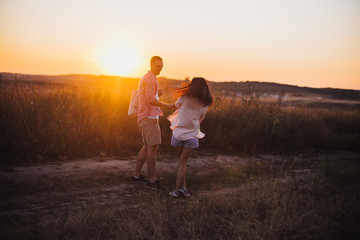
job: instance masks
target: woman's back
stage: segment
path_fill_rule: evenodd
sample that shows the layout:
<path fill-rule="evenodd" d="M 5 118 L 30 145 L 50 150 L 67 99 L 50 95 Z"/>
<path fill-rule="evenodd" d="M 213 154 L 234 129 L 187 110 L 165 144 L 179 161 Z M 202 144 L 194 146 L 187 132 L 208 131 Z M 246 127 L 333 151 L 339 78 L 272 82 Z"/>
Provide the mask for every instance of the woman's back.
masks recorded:
<path fill-rule="evenodd" d="M 199 100 L 193 97 L 189 96 L 183 96 L 174 104 L 178 109 L 170 116 L 168 118 L 171 123 L 171 127 L 170 127 L 173 131 L 173 135 L 180 140 L 184 140 L 192 138 L 203 138 L 204 134 L 200 130 L 200 122 L 203 120 L 208 109 L 208 107 L 203 105 Z"/>

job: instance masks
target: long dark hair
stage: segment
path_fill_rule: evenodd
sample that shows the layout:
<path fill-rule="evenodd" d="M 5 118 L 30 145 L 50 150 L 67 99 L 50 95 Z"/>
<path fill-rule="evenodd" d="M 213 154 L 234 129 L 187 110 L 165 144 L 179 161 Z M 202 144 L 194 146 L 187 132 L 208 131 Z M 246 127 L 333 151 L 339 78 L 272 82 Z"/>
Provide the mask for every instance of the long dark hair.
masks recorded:
<path fill-rule="evenodd" d="M 175 95 L 177 95 L 177 97 L 186 96 L 184 95 L 191 96 L 198 99 L 204 106 L 209 106 L 212 104 L 213 100 L 210 90 L 207 83 L 205 79 L 200 77 L 194 77 L 191 82 L 180 88 L 174 90 Z"/>

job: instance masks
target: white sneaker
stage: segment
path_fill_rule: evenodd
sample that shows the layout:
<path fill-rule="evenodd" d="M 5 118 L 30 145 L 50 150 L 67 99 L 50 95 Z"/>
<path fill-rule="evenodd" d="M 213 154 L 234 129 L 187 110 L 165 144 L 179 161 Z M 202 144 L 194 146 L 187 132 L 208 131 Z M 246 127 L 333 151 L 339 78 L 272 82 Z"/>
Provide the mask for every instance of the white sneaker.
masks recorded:
<path fill-rule="evenodd" d="M 181 187 L 180 189 L 179 187 L 179 192 L 182 193 L 185 198 L 189 198 L 191 195 L 190 195 L 185 187 Z"/>

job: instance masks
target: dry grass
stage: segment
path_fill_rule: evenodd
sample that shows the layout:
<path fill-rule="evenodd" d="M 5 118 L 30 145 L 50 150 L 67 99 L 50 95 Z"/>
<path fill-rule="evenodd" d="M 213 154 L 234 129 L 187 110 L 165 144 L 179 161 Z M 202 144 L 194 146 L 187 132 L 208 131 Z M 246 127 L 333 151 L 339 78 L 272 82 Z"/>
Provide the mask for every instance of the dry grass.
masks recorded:
<path fill-rule="evenodd" d="M 112 92 L 111 87 L 81 88 L 73 86 L 61 86 L 53 85 L 42 87 L 30 86 L 26 83 L 15 84 L 11 83 L 1 88 L 0 106 L 1 110 L 1 143 L 3 159 L 22 159 L 26 162 L 30 159 L 43 160 L 43 158 L 71 158 L 91 156 L 102 154 L 119 154 L 133 151 L 139 147 L 136 121 L 130 120 L 127 116 L 127 109 L 130 90 L 119 88 Z"/>
<path fill-rule="evenodd" d="M 141 138 L 135 118 L 127 116 L 127 110 L 131 92 L 137 85 L 137 80 L 99 82 L 91 85 L 66 85 L 32 82 L 4 81 L 0 82 L 0 137 L 1 161 L 6 163 L 35 161 L 39 162 L 54 159 L 70 159 L 101 155 L 108 155 L 124 156 L 135 153 L 141 146 Z M 281 107 L 281 101 L 277 104 L 268 104 L 260 102 L 257 98 L 243 98 L 227 97 L 223 95 L 215 95 L 215 101 L 202 124 L 202 129 L 206 136 L 201 142 L 201 149 L 219 152 L 236 153 L 279 152 L 299 152 L 311 150 L 346 150 L 357 151 L 360 144 L 360 110 L 322 109 L 311 109 L 299 107 Z M 171 134 L 169 123 L 164 117 L 160 120 L 164 142 L 160 150 L 165 152 L 170 150 L 169 141 Z M 167 90 L 165 95 L 162 99 L 169 102 L 175 101 Z M 171 113 L 165 110 L 166 115 Z"/>
<path fill-rule="evenodd" d="M 314 162 L 298 161 L 286 161 L 277 165 L 258 162 L 253 165 L 234 164 L 230 166 L 220 166 L 213 172 L 206 175 L 188 176 L 188 184 L 192 186 L 193 197 L 187 201 L 170 199 L 166 194 L 140 190 L 133 187 L 105 192 L 116 198 L 99 206 L 98 200 L 106 197 L 100 188 L 114 185 L 114 181 L 124 182 L 127 176 L 97 172 L 72 178 L 30 178 L 22 183 L 19 179 L 11 183 L 4 181 L 0 193 L 1 204 L 9 204 L 1 210 L 0 225 L 0 239 L 270 239 L 354 239 L 359 236 L 360 196 L 359 159 L 340 159 L 336 161 L 324 158 Z M 131 81 L 99 83 L 95 85 L 65 85 L 30 82 L 13 82 L 2 80 L 0 84 L 0 153 L 1 165 L 22 164 L 79 158 L 91 156 L 124 156 L 135 153 L 141 147 L 141 139 L 135 119 L 127 116 L 127 109 L 132 89 L 136 88 L 137 82 Z M 282 107 L 280 102 L 276 104 L 265 104 L 254 98 L 239 99 L 215 94 L 215 101 L 202 125 L 202 129 L 206 136 L 201 142 L 201 153 L 210 152 L 254 155 L 260 152 L 272 152 L 289 153 L 308 151 L 358 150 L 360 143 L 360 110 L 322 109 L 310 109 L 302 107 Z M 164 142 L 160 149 L 163 153 L 171 150 L 169 143 L 171 133 L 166 118 L 160 120 Z M 297 168 L 311 168 L 314 174 L 298 177 L 289 176 L 289 170 Z M 6 215 L 6 211 L 24 211 L 31 206 L 36 215 L 16 214 Z M 51 209 L 37 209 L 39 201 L 53 203 Z M 163 177 L 165 185 L 175 179 L 175 172 Z M 168 92 L 162 100 L 174 101 Z"/>
<path fill-rule="evenodd" d="M 165 194 L 131 186 L 131 197 L 120 203 L 115 200 L 101 205 L 91 196 L 73 195 L 70 206 L 56 206 L 47 214 L 37 214 L 26 218 L 13 216 L 1 219 L 2 230 L 0 235 L 1 239 L 270 239 L 355 239 L 360 232 L 357 227 L 360 214 L 359 203 L 360 197 L 359 159 L 319 159 L 315 161 L 298 161 L 290 160 L 275 164 L 265 164 L 259 161 L 245 166 L 236 163 L 218 168 L 218 171 L 209 175 L 197 175 L 189 176 L 188 181 L 193 196 L 188 200 L 170 198 Z M 300 168 L 312 166 L 312 175 L 290 176 L 289 168 Z M 63 191 L 74 188 L 73 184 L 67 185 L 67 179 L 57 180 L 57 184 L 64 184 Z M 82 187 L 104 183 L 104 179 L 89 180 Z M 35 191 L 47 182 L 33 186 Z M 165 179 L 175 179 L 174 172 Z M 32 194 L 34 201 L 41 199 Z M 122 195 L 122 191 L 114 194 Z M 57 199 L 52 199 L 56 204 Z"/>

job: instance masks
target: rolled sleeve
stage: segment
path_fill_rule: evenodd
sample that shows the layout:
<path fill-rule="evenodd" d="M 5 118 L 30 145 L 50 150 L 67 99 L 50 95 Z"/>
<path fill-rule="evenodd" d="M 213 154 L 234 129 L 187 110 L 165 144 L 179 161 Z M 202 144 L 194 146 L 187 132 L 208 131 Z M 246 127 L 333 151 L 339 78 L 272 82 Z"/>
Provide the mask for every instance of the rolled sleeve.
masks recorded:
<path fill-rule="evenodd" d="M 153 102 L 156 98 L 156 88 L 155 84 L 150 82 L 151 81 L 144 81 L 143 85 L 144 83 L 145 102 L 149 104 Z"/>

